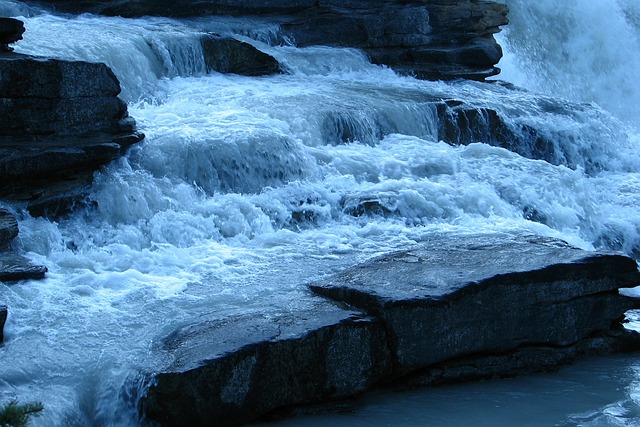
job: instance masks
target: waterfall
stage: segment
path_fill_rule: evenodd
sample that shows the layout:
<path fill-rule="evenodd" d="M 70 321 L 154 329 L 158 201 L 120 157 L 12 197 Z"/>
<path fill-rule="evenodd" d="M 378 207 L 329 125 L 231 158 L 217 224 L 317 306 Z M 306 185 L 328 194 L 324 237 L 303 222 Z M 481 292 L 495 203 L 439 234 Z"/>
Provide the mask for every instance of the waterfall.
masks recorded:
<path fill-rule="evenodd" d="M 119 78 L 130 114 L 148 137 L 119 160 L 96 172 L 86 207 L 56 221 L 32 217 L 17 204 L 9 207 L 18 213 L 21 231 L 15 247 L 50 270 L 45 281 L 0 287 L 0 302 L 17 308 L 6 326 L 7 342 L 1 348 L 0 379 L 0 398 L 44 402 L 46 410 L 32 425 L 139 425 L 133 402 L 139 372 L 161 368 L 170 362 L 156 351 L 161 340 L 175 328 L 194 319 L 219 319 L 240 313 L 294 310 L 312 304 L 304 283 L 373 256 L 415 245 L 435 232 L 468 233 L 517 231 L 562 238 L 581 248 L 620 250 L 640 260 L 640 161 L 638 132 L 639 7 L 635 0 L 509 1 L 511 25 L 499 37 L 505 51 L 499 83 L 420 81 L 371 63 L 361 51 L 318 46 L 296 48 L 275 23 L 253 18 L 203 17 L 189 20 L 55 15 L 12 0 L 0 0 L 0 15 L 21 16 L 27 29 L 15 52 L 108 64 Z M 279 60 L 283 74 L 255 77 L 207 72 L 201 42 L 203 34 L 227 35 L 246 41 Z"/>
<path fill-rule="evenodd" d="M 577 0 L 561 2 L 546 0 L 532 2 L 524 0 L 506 0 L 510 8 L 510 24 L 498 38 L 506 54 L 499 65 L 502 70 L 501 78 L 529 89 L 582 102 L 593 102 L 610 111 L 616 116 L 637 126 L 640 122 L 640 89 L 637 83 L 640 73 L 640 3 L 633 0 Z"/>

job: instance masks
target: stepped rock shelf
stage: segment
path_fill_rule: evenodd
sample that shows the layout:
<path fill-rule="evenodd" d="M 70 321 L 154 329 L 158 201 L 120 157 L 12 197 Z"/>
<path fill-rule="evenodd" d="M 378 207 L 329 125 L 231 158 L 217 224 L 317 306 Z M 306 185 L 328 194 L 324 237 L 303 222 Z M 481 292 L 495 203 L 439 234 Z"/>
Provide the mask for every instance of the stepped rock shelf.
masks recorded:
<path fill-rule="evenodd" d="M 375 386 L 401 379 L 428 385 L 548 370 L 582 355 L 639 349 L 637 335 L 620 327 L 625 312 L 636 306 L 633 300 L 619 294 L 619 289 L 640 285 L 640 275 L 634 260 L 618 254 L 581 251 L 559 240 L 534 236 L 492 235 L 467 236 L 437 235 L 414 249 L 381 256 L 309 286 L 316 294 L 326 296 L 306 311 L 274 315 L 255 314 L 185 326 L 164 339 L 161 351 L 173 361 L 167 369 L 146 376 L 148 387 L 140 408 L 147 417 L 166 426 L 189 425 L 235 425 L 255 420 L 271 412 L 298 405 L 316 404 L 355 396 Z"/>
<path fill-rule="evenodd" d="M 122 155 L 129 146 L 141 140 L 143 135 L 135 131 L 135 121 L 128 117 L 126 104 L 117 97 L 120 91 L 119 82 L 108 67 L 103 64 L 48 59 L 12 53 L 0 53 L 0 197 L 27 202 L 31 213 L 35 215 L 47 214 L 57 215 L 67 211 L 82 198 L 83 191 L 91 181 L 95 170 Z"/>
<path fill-rule="evenodd" d="M 358 48 L 366 52 L 374 63 L 387 65 L 397 71 L 410 74 L 426 79 L 450 79 L 463 78 L 483 80 L 500 72 L 495 66 L 503 54 L 493 35 L 499 31 L 499 27 L 508 23 L 506 5 L 487 0 L 393 0 L 389 1 L 371 0 L 273 0 L 269 1 L 237 0 L 189 0 L 180 2 L 161 0 L 108 0 L 104 1 L 44 0 L 34 3 L 50 5 L 60 11 L 75 13 L 88 12 L 128 17 L 153 16 L 187 17 L 213 15 L 259 16 L 280 24 L 286 35 L 295 41 L 298 46 L 321 45 Z"/>

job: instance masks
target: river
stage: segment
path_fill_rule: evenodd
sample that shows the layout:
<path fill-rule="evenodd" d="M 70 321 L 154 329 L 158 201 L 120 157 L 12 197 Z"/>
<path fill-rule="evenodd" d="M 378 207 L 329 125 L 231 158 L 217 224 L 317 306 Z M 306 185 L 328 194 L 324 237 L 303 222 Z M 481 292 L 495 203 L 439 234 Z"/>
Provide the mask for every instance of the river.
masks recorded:
<path fill-rule="evenodd" d="M 276 25 L 255 19 L 203 18 L 188 20 L 55 15 L 13 0 L 0 0 L 0 16 L 17 16 L 25 22 L 24 40 L 15 44 L 15 52 L 107 63 L 121 81 L 123 98 L 147 138 L 124 157 L 95 174 L 90 206 L 56 221 L 31 217 L 22 206 L 5 206 L 18 214 L 21 232 L 15 247 L 50 270 L 45 280 L 0 287 L 0 301 L 11 309 L 0 354 L 0 400 L 43 401 L 46 410 L 32 421 L 34 426 L 139 426 L 134 406 L 138 373 L 167 364 L 154 350 L 161 338 L 185 322 L 251 311 L 294 311 L 311 303 L 311 296 L 304 283 L 379 254 L 414 245 L 435 232 L 463 233 L 524 231 L 563 239 L 586 250 L 611 249 L 640 257 L 640 85 L 640 4 L 633 0 L 509 1 L 511 25 L 498 37 L 505 51 L 500 79 L 512 83 L 428 82 L 397 75 L 388 68 L 372 65 L 359 50 L 322 47 L 298 48 L 288 43 Z M 369 408 L 350 417 L 354 425 L 385 425 L 381 413 L 388 409 L 393 425 L 420 426 L 427 406 L 433 425 L 470 425 L 459 413 L 485 414 L 488 425 L 520 425 L 525 413 L 533 425 L 639 425 L 640 362 L 634 355 L 583 362 L 556 375 L 372 397 Z M 472 106 L 495 109 L 514 130 L 532 126 L 553 141 L 556 157 L 549 162 L 478 141 L 467 146 L 452 146 L 439 141 L 433 98 L 459 99 Z M 287 72 L 277 76 L 251 77 L 206 73 L 199 39 L 203 30 L 240 37 L 276 57 Z M 554 416 L 535 424 L 537 416 L 552 411 Z M 508 408 L 490 415 L 492 406 Z M 599 400 L 588 396 L 602 389 Z"/>

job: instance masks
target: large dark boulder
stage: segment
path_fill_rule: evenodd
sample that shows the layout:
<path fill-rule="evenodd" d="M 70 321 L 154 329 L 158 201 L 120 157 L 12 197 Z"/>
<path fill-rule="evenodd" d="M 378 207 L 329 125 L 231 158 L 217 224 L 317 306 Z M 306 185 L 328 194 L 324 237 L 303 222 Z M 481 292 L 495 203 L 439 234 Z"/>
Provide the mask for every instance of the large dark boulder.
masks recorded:
<path fill-rule="evenodd" d="M 202 38 L 202 43 L 206 68 L 207 72 L 212 72 L 229 73 L 250 76 L 260 76 L 281 73 L 280 65 L 276 59 L 270 55 L 261 51 L 249 43 L 231 37 L 227 37 L 212 35 L 207 35 Z"/>
<path fill-rule="evenodd" d="M 83 189 L 90 183 L 95 170 L 122 155 L 129 146 L 141 140 L 143 135 L 135 131 L 135 121 L 128 117 L 126 104 L 118 98 L 120 87 L 118 80 L 106 65 L 76 61 L 66 61 L 7 53 L 0 55 L 0 197 L 29 202 L 32 214 L 60 215 L 66 212 L 82 199 Z"/>
<path fill-rule="evenodd" d="M 0 17 L 0 53 L 5 52 L 11 52 L 13 49 L 8 46 L 8 45 L 16 42 L 22 39 L 22 35 L 25 30 L 23 22 L 17 19 Z"/>
<path fill-rule="evenodd" d="M 620 322 L 625 312 L 634 307 L 633 302 L 619 294 L 618 289 L 640 285 L 640 276 L 635 261 L 625 256 L 603 253 L 588 253 L 556 240 L 533 236 L 481 235 L 456 237 L 446 236 L 435 238 L 415 249 L 384 256 L 345 271 L 323 282 L 311 285 L 312 290 L 319 294 L 350 305 L 382 319 L 388 328 L 390 341 L 395 355 L 396 375 L 401 375 L 442 362 L 474 354 L 506 352 L 524 346 L 567 347 L 593 336 L 608 333 L 616 322 Z"/>
<path fill-rule="evenodd" d="M 503 54 L 493 35 L 508 23 L 506 5 L 489 0 L 392 0 L 383 2 L 378 0 L 341 1 L 335 0 L 256 1 L 234 0 L 192 0 L 177 2 L 162 0 L 122 0 L 100 1 L 44 0 L 61 11 L 77 13 L 87 12 L 134 17 L 147 15 L 185 17 L 212 15 L 257 16 L 269 17 L 280 24 L 289 37 L 293 38 L 298 46 L 321 45 L 358 48 L 364 50 L 374 63 L 386 65 L 400 72 L 427 79 L 448 79 L 465 78 L 481 80 L 500 72 L 495 66 Z"/>
<path fill-rule="evenodd" d="M 165 339 L 163 348 L 174 360 L 169 368 L 148 378 L 150 385 L 142 401 L 142 409 L 147 417 L 165 426 L 222 426 L 235 425 L 253 420 L 275 409 L 295 405 L 333 400 L 357 395 L 388 379 L 391 372 L 390 359 L 383 326 L 380 322 L 357 313 L 340 309 L 324 301 L 318 301 L 312 308 L 288 314 L 262 314 L 245 315 L 213 321 L 204 321 L 183 327 Z"/>

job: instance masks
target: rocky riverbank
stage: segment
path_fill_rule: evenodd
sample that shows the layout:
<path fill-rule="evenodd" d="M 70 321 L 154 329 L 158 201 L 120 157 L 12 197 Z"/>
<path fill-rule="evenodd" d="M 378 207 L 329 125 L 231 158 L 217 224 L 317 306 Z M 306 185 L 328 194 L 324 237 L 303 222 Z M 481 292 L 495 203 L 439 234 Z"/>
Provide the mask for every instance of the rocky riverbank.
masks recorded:
<path fill-rule="evenodd" d="M 638 337 L 620 326 L 625 312 L 635 306 L 635 301 L 620 295 L 618 289 L 640 285 L 640 274 L 633 259 L 614 254 L 585 252 L 558 240 L 531 236 L 485 235 L 457 237 L 439 235 L 412 250 L 395 253 L 366 262 L 310 286 L 311 290 L 336 302 L 319 299 L 312 310 L 290 314 L 240 316 L 213 322 L 197 322 L 179 329 L 165 339 L 161 349 L 173 362 L 166 370 L 147 376 L 148 391 L 142 398 L 142 412 L 162 425 L 222 425 L 238 425 L 290 406 L 324 403 L 357 395 L 373 387 L 401 379 L 422 384 L 437 384 L 512 375 L 551 369 L 583 355 L 640 349 Z"/>

